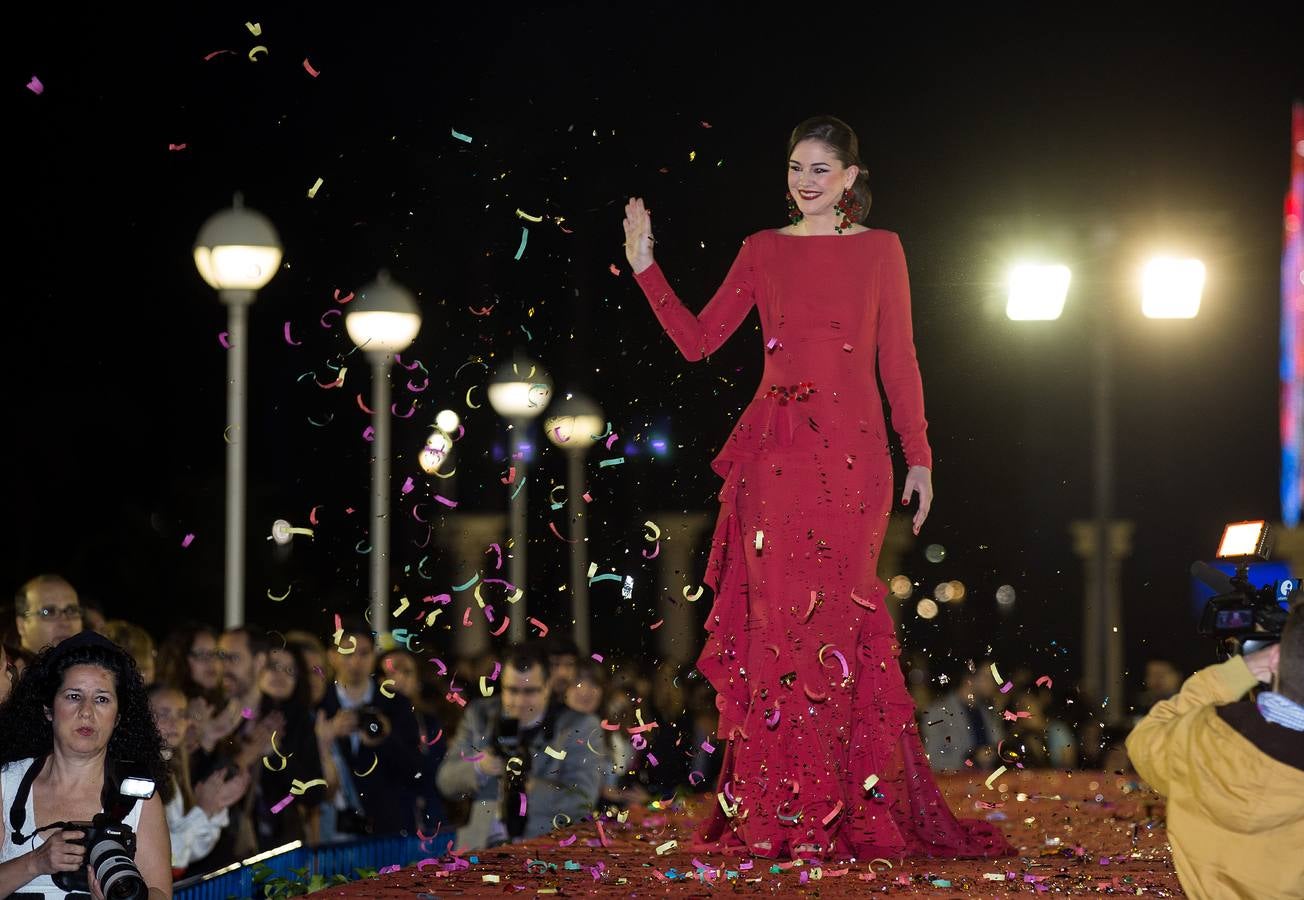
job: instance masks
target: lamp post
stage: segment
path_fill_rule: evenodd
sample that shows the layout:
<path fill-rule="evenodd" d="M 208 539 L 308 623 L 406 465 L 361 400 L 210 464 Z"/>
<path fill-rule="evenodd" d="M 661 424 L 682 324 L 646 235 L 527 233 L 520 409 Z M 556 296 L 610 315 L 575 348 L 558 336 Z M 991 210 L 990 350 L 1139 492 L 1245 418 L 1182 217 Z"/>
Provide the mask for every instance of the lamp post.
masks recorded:
<path fill-rule="evenodd" d="M 366 355 L 372 367 L 372 407 L 374 442 L 371 471 L 372 489 L 372 516 L 369 591 L 371 622 L 378 636 L 378 647 L 388 634 L 389 554 L 390 404 L 389 374 L 394 354 L 401 352 L 411 344 L 421 326 L 421 316 L 418 305 L 410 292 L 390 279 L 388 273 L 382 270 L 375 282 L 360 290 L 345 317 L 346 328 L 351 339 Z"/>
<path fill-rule="evenodd" d="M 232 207 L 212 215 L 201 228 L 193 249 L 194 264 L 207 284 L 216 289 L 228 312 L 227 346 L 228 350 L 226 453 L 226 532 L 225 536 L 224 621 L 227 629 L 244 624 L 244 572 L 247 441 L 245 436 L 247 351 L 247 312 L 257 293 L 275 275 L 282 257 L 282 247 L 272 223 L 260 213 L 244 207 L 242 195 L 236 193 Z"/>
<path fill-rule="evenodd" d="M 544 426 L 548 439 L 565 452 L 567 460 L 567 502 L 574 504 L 574 512 L 570 519 L 570 583 L 572 587 L 572 615 L 574 622 L 574 639 L 582 655 L 589 655 L 591 640 L 591 621 L 587 572 L 587 523 L 583 507 L 579 505 L 584 483 L 583 468 L 586 454 L 604 427 L 603 413 L 596 403 L 582 395 L 571 393 L 552 406 Z"/>
<path fill-rule="evenodd" d="M 527 601 L 527 531 L 526 524 L 527 502 L 527 444 L 525 432 L 529 422 L 543 412 L 551 396 L 552 386 L 548 376 L 537 363 L 518 352 L 511 361 L 501 366 L 492 377 L 488 386 L 488 398 L 495 411 L 509 423 L 510 447 L 509 467 L 513 467 L 510 501 L 510 524 L 513 547 L 509 572 L 513 586 L 523 592 L 509 626 L 509 638 L 514 644 L 523 641 L 526 635 Z"/>
<path fill-rule="evenodd" d="M 1111 698 L 1104 715 L 1111 724 L 1119 724 L 1125 713 L 1123 619 L 1118 560 L 1130 537 L 1130 529 L 1112 524 L 1115 472 L 1114 424 L 1113 417 L 1114 370 L 1113 351 L 1115 311 L 1108 302 L 1095 303 L 1091 313 L 1092 375 L 1093 520 L 1090 529 L 1074 526 L 1079 550 L 1089 561 L 1083 615 L 1083 684 L 1096 699 Z M 1197 315 L 1204 281 L 1204 266 L 1198 260 L 1158 258 L 1147 264 L 1142 277 L 1142 311 L 1148 318 L 1192 318 Z M 1006 314 L 1012 320 L 1057 320 L 1063 310 L 1071 277 L 1070 269 L 1061 265 L 1019 265 L 1011 272 Z"/>

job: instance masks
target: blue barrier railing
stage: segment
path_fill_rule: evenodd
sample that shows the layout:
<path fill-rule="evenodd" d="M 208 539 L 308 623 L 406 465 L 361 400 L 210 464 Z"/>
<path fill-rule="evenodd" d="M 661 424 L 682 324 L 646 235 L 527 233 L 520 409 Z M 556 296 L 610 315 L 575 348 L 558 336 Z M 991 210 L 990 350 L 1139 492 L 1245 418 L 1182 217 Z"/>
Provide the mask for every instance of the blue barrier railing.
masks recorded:
<path fill-rule="evenodd" d="M 418 837 L 395 836 L 355 839 L 312 847 L 293 846 L 281 852 L 252 858 L 259 865 L 268 867 L 277 877 L 293 878 L 295 870 L 307 868 L 310 875 L 319 875 L 328 878 L 336 874 L 344 874 L 353 879 L 357 869 L 379 869 L 396 864 L 406 866 L 425 858 L 446 854 L 455 834 L 447 830 L 424 842 Z M 234 898 L 257 898 L 262 892 L 253 882 L 254 861 L 248 862 L 231 871 L 182 879 L 174 885 L 174 900 L 230 900 Z"/>

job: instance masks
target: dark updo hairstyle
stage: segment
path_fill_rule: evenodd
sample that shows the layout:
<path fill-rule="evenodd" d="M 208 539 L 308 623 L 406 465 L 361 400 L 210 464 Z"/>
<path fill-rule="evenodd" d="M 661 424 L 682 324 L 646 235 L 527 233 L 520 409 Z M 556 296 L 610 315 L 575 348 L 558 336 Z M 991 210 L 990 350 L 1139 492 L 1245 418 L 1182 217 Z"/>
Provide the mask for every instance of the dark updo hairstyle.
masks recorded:
<path fill-rule="evenodd" d="M 80 665 L 95 665 L 113 674 L 117 696 L 119 720 L 107 745 L 107 757 L 112 760 L 136 762 L 148 770 L 165 802 L 173 796 L 168 766 L 163 756 L 163 745 L 149 704 L 148 695 L 132 657 L 106 638 L 92 632 L 84 632 L 41 652 L 23 672 L 9 697 L 0 707 L 0 766 L 17 760 L 46 757 L 53 749 L 53 727 L 45 712 L 51 708 L 68 669 Z"/>
<path fill-rule="evenodd" d="M 866 221 L 871 204 L 872 196 L 868 186 L 868 174 L 861 159 L 858 138 L 849 125 L 834 116 L 815 116 L 804 121 L 794 128 L 788 141 L 786 161 L 791 158 L 796 145 L 807 140 L 817 140 L 825 144 L 845 167 L 858 166 L 859 172 L 852 189 L 860 203 L 861 211 L 856 220 L 860 225 Z"/>

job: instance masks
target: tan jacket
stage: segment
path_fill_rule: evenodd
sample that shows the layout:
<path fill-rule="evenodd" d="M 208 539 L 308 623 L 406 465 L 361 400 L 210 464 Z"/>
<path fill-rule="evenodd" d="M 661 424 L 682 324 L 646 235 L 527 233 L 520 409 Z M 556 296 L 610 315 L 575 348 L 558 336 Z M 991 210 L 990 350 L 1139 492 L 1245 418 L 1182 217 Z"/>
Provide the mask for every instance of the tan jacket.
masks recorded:
<path fill-rule="evenodd" d="M 1236 702 L 1258 683 L 1241 657 L 1237 656 L 1191 675 L 1178 695 L 1155 705 L 1125 741 L 1132 763 L 1146 781 L 1167 799 L 1168 833 L 1179 880 L 1189 897 L 1213 900 L 1299 900 L 1304 897 L 1304 734 L 1264 720 L 1252 701 Z"/>

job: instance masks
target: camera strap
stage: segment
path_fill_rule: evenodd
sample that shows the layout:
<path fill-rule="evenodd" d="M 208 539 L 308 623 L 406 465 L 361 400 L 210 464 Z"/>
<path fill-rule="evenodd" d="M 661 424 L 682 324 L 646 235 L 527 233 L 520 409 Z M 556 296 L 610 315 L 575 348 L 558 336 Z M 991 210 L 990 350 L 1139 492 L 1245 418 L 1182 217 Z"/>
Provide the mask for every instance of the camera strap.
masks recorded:
<path fill-rule="evenodd" d="M 20 782 L 19 786 L 10 809 L 9 820 L 12 830 L 11 838 L 15 845 L 21 845 L 32 839 L 39 831 L 35 830 L 24 838 L 21 832 L 26 820 L 26 805 L 33 783 L 42 770 L 46 760 L 45 756 L 34 758 Z"/>

